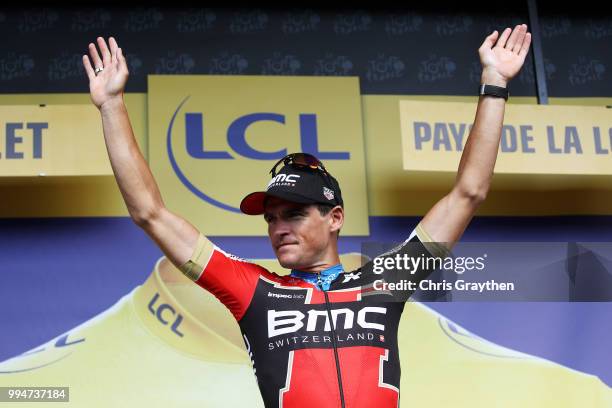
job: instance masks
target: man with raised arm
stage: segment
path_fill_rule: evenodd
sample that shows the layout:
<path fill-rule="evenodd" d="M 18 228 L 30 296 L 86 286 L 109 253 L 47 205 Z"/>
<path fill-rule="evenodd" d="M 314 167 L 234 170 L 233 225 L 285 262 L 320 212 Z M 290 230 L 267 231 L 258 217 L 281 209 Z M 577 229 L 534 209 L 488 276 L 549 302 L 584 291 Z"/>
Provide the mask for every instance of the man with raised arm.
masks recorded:
<path fill-rule="evenodd" d="M 131 217 L 157 244 L 172 263 L 197 284 L 213 293 L 233 314 L 239 325 L 252 360 L 265 407 L 397 407 L 399 400 L 400 372 L 397 339 L 397 330 L 404 302 L 364 302 L 362 296 L 376 278 L 364 268 L 344 272 L 338 253 L 337 238 L 344 221 L 343 201 L 339 183 L 316 157 L 298 152 L 279 160 L 271 171 L 273 177 L 265 190 L 248 194 L 239 205 L 244 214 L 265 216 L 271 244 L 280 264 L 291 271 L 291 275 L 281 276 L 222 251 L 186 220 L 166 208 L 153 176 L 136 143 L 123 99 L 123 92 L 128 76 L 126 59 L 112 36 L 108 43 L 101 37 L 89 45 L 89 56 L 83 56 L 93 102 L 101 112 L 105 140 L 113 171 Z M 475 121 L 464 149 L 453 189 L 430 209 L 408 238 L 394 253 L 438 255 L 450 249 L 459 239 L 488 192 L 500 141 L 508 83 L 520 70 L 528 53 L 531 38 L 524 24 L 488 35 L 478 51 L 483 70 Z M 415 276 L 421 280 L 429 271 L 421 270 Z"/>

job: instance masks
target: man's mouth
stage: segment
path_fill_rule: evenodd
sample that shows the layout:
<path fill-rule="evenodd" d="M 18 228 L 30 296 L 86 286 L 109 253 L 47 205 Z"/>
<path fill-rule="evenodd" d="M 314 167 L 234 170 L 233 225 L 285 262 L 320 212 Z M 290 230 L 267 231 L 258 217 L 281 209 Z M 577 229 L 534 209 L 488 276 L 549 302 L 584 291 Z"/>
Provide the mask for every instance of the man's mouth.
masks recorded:
<path fill-rule="evenodd" d="M 277 245 L 276 249 L 278 250 L 282 248 L 283 247 L 285 247 L 291 245 L 297 245 L 297 243 L 282 243 L 278 245 Z"/>

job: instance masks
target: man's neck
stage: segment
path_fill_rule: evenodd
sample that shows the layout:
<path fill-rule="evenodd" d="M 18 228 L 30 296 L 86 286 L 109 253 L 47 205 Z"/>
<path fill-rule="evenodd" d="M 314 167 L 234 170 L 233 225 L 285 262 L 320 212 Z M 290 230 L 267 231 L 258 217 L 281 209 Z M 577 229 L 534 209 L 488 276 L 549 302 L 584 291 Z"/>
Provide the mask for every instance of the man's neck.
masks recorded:
<path fill-rule="evenodd" d="M 341 263 L 338 255 L 336 254 L 332 259 L 328 260 L 302 267 L 292 268 L 294 270 L 298 270 L 302 272 L 319 273 L 325 270 L 333 267 Z"/>
<path fill-rule="evenodd" d="M 290 272 L 292 277 L 301 279 L 307 282 L 312 284 L 319 289 L 325 290 L 329 290 L 331 283 L 337 278 L 339 274 L 343 272 L 343 265 L 339 263 L 323 270 L 314 273 L 312 272 L 306 272 L 299 270 L 294 269 Z"/>
<path fill-rule="evenodd" d="M 337 263 L 328 265 L 324 267 L 311 269 L 304 269 L 300 268 L 292 269 L 292 272 L 295 271 L 302 273 L 319 274 L 325 274 L 332 270 L 342 266 L 342 265 L 339 259 Z"/>

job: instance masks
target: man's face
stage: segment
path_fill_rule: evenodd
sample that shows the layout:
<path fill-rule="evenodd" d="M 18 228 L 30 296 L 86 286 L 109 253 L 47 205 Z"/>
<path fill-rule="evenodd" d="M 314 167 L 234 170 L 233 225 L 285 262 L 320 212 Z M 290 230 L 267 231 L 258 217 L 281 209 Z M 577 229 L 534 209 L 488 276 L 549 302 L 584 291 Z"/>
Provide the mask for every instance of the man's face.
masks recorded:
<path fill-rule="evenodd" d="M 329 246 L 331 239 L 336 240 L 332 227 L 331 212 L 325 216 L 321 215 L 316 205 L 307 205 L 291 202 L 275 197 L 271 197 L 266 201 L 264 217 L 268 225 L 268 232 L 272 246 L 281 266 L 290 269 L 303 269 L 308 268 L 318 263 L 330 249 Z"/>

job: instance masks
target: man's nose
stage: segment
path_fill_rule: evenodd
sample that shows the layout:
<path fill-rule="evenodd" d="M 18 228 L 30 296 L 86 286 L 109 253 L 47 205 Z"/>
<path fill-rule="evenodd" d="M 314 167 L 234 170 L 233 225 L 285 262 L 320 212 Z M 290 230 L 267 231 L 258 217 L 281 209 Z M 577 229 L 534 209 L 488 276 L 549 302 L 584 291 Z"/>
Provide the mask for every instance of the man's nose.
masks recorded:
<path fill-rule="evenodd" d="M 290 231 L 289 227 L 289 223 L 286 222 L 282 220 L 276 220 L 271 226 L 271 235 L 275 237 L 281 237 L 285 235 L 288 235 Z"/>

